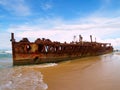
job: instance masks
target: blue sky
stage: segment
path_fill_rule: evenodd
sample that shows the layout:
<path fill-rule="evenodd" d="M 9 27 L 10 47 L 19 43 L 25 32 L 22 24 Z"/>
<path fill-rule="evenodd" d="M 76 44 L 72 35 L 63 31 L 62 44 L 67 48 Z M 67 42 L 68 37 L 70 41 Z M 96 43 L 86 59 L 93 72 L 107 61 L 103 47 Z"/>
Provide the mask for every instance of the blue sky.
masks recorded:
<path fill-rule="evenodd" d="M 120 0 L 0 0 L 0 49 L 9 49 L 11 48 L 10 37 L 10 33 L 14 31 L 15 35 L 16 41 L 18 41 L 23 37 L 27 37 L 32 41 L 39 37 L 40 38 L 44 37 L 46 38 L 50 38 L 51 40 L 64 42 L 65 41 L 69 42 L 73 40 L 74 35 L 78 36 L 80 33 L 83 37 L 83 41 L 90 41 L 89 36 L 89 35 L 93 35 L 93 41 L 96 37 L 98 42 L 111 42 L 114 47 L 116 48 L 120 48 Z"/>

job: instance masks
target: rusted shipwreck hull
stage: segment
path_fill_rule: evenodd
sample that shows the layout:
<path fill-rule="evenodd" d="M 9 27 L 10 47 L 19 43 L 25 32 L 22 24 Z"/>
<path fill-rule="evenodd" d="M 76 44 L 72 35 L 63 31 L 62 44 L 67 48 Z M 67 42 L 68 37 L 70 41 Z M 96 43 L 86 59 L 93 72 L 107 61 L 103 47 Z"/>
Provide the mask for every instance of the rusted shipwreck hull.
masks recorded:
<path fill-rule="evenodd" d="M 79 42 L 64 43 L 56 42 L 50 41 L 52 40 L 41 38 L 43 39 L 38 38 L 35 42 L 31 42 L 26 38 L 24 38 L 18 42 L 15 41 L 14 37 L 14 33 L 11 33 L 12 50 L 13 60 L 13 65 L 21 65 L 36 64 L 45 63 L 58 62 L 67 60 L 71 60 L 74 59 L 88 56 L 92 56 L 99 55 L 111 52 L 113 51 L 113 48 L 110 43 L 102 43 L 92 42 L 92 37 L 90 35 L 91 41 L 91 42 L 84 42 L 82 41 L 82 37 L 80 36 Z"/>

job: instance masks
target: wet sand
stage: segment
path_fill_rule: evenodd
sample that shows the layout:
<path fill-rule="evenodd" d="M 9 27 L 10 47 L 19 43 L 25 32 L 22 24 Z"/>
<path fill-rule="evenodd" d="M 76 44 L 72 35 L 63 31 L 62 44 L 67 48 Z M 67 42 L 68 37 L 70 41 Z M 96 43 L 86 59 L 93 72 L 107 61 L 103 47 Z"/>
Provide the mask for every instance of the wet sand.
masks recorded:
<path fill-rule="evenodd" d="M 48 87 L 48 90 L 120 90 L 120 55 L 118 54 L 107 54 L 105 55 L 93 57 L 88 57 L 72 61 L 63 62 L 58 64 L 57 66 L 44 68 L 39 68 L 38 70 L 43 74 L 44 82 L 47 83 Z"/>

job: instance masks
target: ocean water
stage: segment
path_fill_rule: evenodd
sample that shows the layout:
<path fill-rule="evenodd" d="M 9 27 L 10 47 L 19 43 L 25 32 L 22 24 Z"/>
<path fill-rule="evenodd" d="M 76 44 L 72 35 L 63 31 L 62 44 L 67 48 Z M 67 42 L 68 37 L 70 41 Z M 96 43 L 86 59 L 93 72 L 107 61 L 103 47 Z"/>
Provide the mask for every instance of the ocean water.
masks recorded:
<path fill-rule="evenodd" d="M 120 52 L 114 52 L 109 54 L 105 54 L 100 56 L 88 57 L 83 58 L 70 61 L 67 61 L 59 63 L 52 63 L 36 65 L 17 66 L 13 66 L 12 63 L 12 56 L 11 51 L 0 51 L 0 90 L 120 90 L 120 77 L 119 79 L 120 73 Z"/>
<path fill-rule="evenodd" d="M 12 56 L 11 51 L 0 51 L 0 90 L 45 90 L 49 87 L 48 86 L 43 80 L 43 76 L 40 71 L 36 70 L 36 68 L 41 68 L 48 67 L 56 65 L 57 64 L 52 63 L 52 64 L 34 65 L 28 66 L 13 66 L 12 63 Z"/>
<path fill-rule="evenodd" d="M 12 67 L 12 55 L 11 51 L 7 51 L 3 50 L 1 51 L 0 52 L 0 69 L 4 68 L 8 68 Z"/>

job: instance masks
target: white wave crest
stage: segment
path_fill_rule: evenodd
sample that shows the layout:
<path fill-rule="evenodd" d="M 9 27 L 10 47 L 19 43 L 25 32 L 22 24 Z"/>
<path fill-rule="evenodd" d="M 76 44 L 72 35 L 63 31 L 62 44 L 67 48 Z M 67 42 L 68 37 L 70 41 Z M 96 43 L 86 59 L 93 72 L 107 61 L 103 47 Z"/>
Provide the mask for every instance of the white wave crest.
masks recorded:
<path fill-rule="evenodd" d="M 57 63 L 44 63 L 44 64 L 32 65 L 27 65 L 29 66 L 25 65 L 27 66 L 23 66 L 21 67 L 32 68 L 43 68 L 52 67 L 58 65 Z"/>
<path fill-rule="evenodd" d="M 34 65 L 34 67 L 39 68 L 52 67 L 58 65 L 57 63 L 47 63 L 39 65 Z"/>
<path fill-rule="evenodd" d="M 12 54 L 12 50 L 0 50 L 0 54 Z"/>
<path fill-rule="evenodd" d="M 12 51 L 10 50 L 6 50 L 5 53 L 12 54 Z"/>

